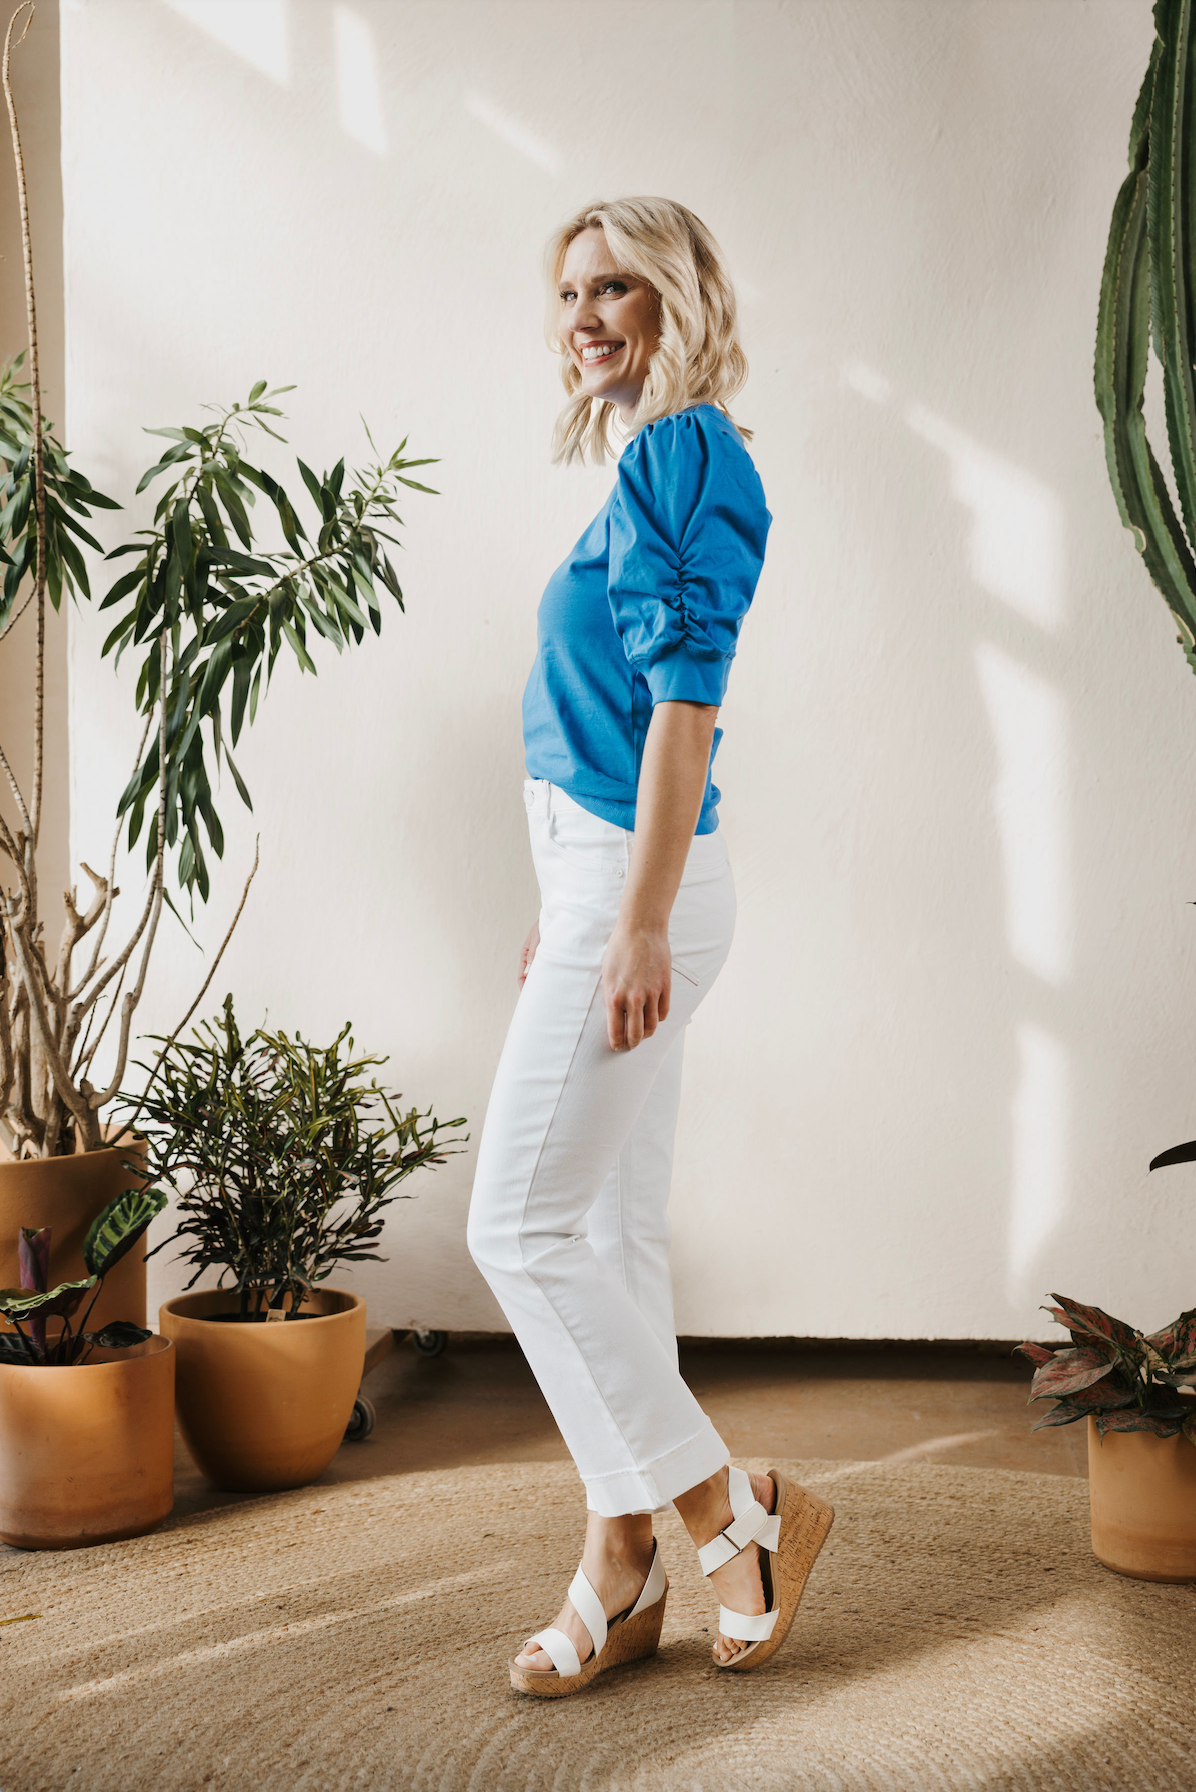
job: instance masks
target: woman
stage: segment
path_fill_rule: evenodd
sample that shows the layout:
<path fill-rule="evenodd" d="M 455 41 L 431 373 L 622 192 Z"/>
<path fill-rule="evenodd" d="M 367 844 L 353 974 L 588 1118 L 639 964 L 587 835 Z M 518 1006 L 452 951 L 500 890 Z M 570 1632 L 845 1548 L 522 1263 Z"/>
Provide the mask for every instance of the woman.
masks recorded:
<path fill-rule="evenodd" d="M 522 950 L 519 999 L 489 1102 L 470 1211 L 469 1244 L 530 1362 L 586 1487 L 588 1518 L 583 1559 L 557 1623 L 530 1640 L 510 1665 L 515 1688 L 545 1697 L 578 1691 L 605 1667 L 655 1652 L 668 1584 L 652 1533 L 652 1511 L 674 1503 L 722 1602 L 714 1659 L 722 1668 L 754 1669 L 780 1646 L 833 1513 L 784 1479 L 728 1469 L 728 1451 L 679 1375 L 668 1261 L 667 1203 L 685 1027 L 727 958 L 736 902 L 709 769 L 721 734 L 715 726 L 740 625 L 753 597 L 770 522 L 758 476 L 725 406 L 746 380 L 732 288 L 717 244 L 693 213 L 666 199 L 632 199 L 589 207 L 563 227 L 550 246 L 550 344 L 561 353 L 568 402 L 556 428 L 555 459 L 604 457 L 614 412 L 630 432 L 610 499 L 549 583 L 539 609 L 539 651 L 525 695 L 526 803 L 543 909 Z"/>

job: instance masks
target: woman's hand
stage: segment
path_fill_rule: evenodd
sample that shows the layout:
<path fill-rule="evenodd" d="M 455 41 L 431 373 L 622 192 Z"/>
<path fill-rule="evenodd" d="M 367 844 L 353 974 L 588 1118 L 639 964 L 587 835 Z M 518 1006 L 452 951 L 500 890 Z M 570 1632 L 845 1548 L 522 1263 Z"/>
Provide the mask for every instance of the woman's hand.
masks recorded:
<path fill-rule="evenodd" d="M 667 928 L 646 929 L 620 920 L 610 938 L 603 960 L 602 977 L 607 1016 L 608 1042 L 612 1050 L 631 1050 L 655 1032 L 657 1025 L 665 1020 L 669 1011 L 671 984 L 671 960 Z"/>
<path fill-rule="evenodd" d="M 538 948 L 540 938 L 538 920 L 533 925 L 526 938 L 520 953 L 518 980 L 520 989 L 522 989 Z"/>
<path fill-rule="evenodd" d="M 603 958 L 602 977 L 607 1014 L 608 1042 L 612 1050 L 631 1050 L 652 1034 L 669 1013 L 671 977 L 668 924 L 701 809 L 710 760 L 717 708 L 681 700 L 667 700 L 656 703 L 645 742 L 638 786 L 636 825 L 627 876 L 617 922 Z"/>

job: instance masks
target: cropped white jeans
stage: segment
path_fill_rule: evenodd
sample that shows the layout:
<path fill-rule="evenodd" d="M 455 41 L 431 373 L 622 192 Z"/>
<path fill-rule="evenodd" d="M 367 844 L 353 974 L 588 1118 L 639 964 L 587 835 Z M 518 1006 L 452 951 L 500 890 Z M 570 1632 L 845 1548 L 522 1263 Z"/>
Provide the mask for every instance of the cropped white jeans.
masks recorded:
<path fill-rule="evenodd" d="M 667 1208 L 685 1029 L 728 955 L 736 912 L 733 880 L 721 831 L 694 838 L 669 923 L 673 975 L 668 1018 L 634 1050 L 615 1052 L 608 1045 L 600 968 L 625 885 L 632 836 L 583 809 L 547 780 L 527 780 L 524 792 L 542 901 L 539 947 L 517 1004 L 493 1086 L 478 1155 L 468 1229 L 469 1248 L 513 1328 L 585 1484 L 589 1509 L 606 1516 L 653 1511 L 714 1473 L 729 1459 L 727 1449 L 679 1374 L 673 1316 Z"/>

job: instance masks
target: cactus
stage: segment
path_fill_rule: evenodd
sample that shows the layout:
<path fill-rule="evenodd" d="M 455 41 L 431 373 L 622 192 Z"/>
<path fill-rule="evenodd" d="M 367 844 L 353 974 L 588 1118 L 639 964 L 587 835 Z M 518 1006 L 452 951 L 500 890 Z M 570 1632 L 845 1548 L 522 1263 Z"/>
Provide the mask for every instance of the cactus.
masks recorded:
<path fill-rule="evenodd" d="M 1196 62 L 1192 37 L 1192 0 L 1157 0 L 1154 10 L 1156 38 L 1131 123 L 1128 172 L 1114 206 L 1101 287 L 1095 359 L 1095 393 L 1103 423 L 1108 470 L 1120 514 L 1180 629 L 1179 641 L 1190 666 L 1196 671 L 1196 330 Z M 1162 364 L 1170 468 L 1182 518 L 1176 514 L 1165 476 L 1146 434 L 1143 399 L 1151 345 Z"/>

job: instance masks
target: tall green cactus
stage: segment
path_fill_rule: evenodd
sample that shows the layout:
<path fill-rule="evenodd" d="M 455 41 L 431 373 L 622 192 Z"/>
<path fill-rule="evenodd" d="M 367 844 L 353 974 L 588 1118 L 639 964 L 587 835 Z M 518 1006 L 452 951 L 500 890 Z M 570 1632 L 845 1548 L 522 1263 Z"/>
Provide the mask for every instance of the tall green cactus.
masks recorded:
<path fill-rule="evenodd" d="M 1192 0 L 1155 0 L 1156 39 L 1131 123 L 1128 175 L 1116 198 L 1102 279 L 1095 360 L 1095 396 L 1103 420 L 1108 470 L 1120 513 L 1179 626 L 1185 657 L 1196 672 L 1196 378 L 1192 364 L 1196 345 L 1196 63 L 1192 35 Z M 1162 364 L 1170 463 L 1183 521 L 1177 517 L 1164 475 L 1146 434 L 1143 399 L 1151 343 Z"/>

